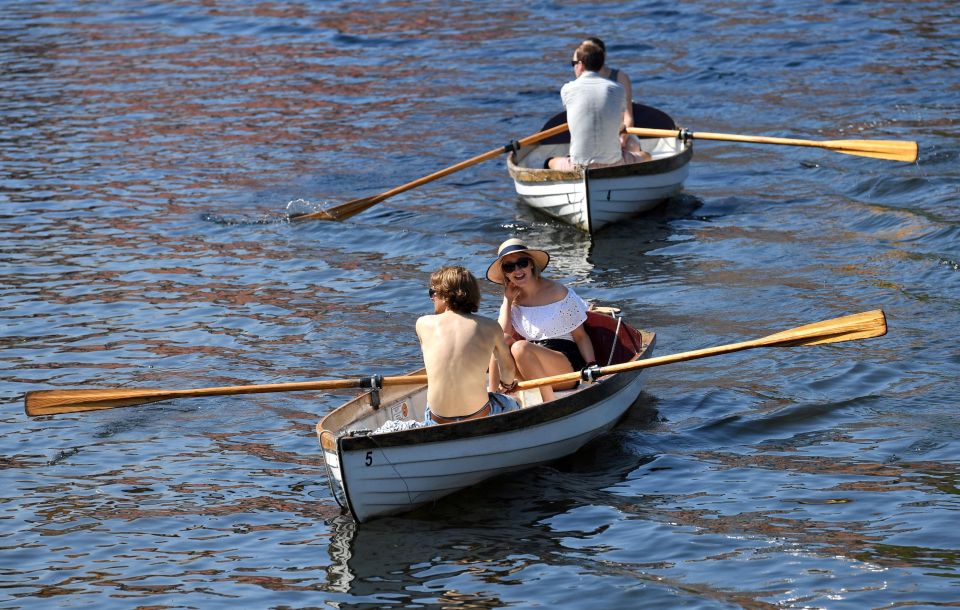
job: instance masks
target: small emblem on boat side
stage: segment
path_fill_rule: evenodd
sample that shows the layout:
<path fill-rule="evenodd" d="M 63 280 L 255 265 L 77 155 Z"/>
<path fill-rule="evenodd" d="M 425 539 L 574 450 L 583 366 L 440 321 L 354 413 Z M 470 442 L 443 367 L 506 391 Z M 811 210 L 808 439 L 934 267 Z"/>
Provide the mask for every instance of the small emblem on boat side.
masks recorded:
<path fill-rule="evenodd" d="M 395 405 L 391 408 L 391 419 L 396 420 L 401 420 L 406 419 L 409 415 L 409 409 L 408 404 L 405 400 L 400 403 Z"/>

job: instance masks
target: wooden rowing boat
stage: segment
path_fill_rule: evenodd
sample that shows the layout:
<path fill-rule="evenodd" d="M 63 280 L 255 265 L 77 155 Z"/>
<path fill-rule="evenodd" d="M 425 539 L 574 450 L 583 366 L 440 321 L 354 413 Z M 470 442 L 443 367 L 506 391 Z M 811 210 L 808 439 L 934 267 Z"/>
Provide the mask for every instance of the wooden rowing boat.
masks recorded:
<path fill-rule="evenodd" d="M 639 396 L 642 368 L 606 376 L 568 392 L 558 392 L 556 400 L 541 404 L 537 388 L 520 393 L 521 410 L 462 422 L 381 433 L 374 432 L 389 421 L 422 421 L 426 404 L 426 385 L 390 386 L 358 396 L 325 416 L 316 427 L 334 497 L 358 522 L 408 511 L 495 476 L 549 462 L 571 454 L 596 437 L 612 428 Z M 585 324 L 597 355 L 612 365 L 649 357 L 653 350 L 655 334 L 634 329 L 619 318 L 591 311 Z"/>
<path fill-rule="evenodd" d="M 641 148 L 654 158 L 644 163 L 566 172 L 544 169 L 544 162 L 551 157 L 567 155 L 569 150 L 569 131 L 512 152 L 507 159 L 507 167 L 518 194 L 526 204 L 592 234 L 607 225 L 652 209 L 681 190 L 689 170 L 688 166 L 693 155 L 692 142 L 669 137 L 641 139 Z M 635 126 L 656 129 L 678 129 L 673 119 L 658 109 L 634 103 Z M 544 124 L 544 130 L 566 121 L 566 113 L 562 112 Z"/>

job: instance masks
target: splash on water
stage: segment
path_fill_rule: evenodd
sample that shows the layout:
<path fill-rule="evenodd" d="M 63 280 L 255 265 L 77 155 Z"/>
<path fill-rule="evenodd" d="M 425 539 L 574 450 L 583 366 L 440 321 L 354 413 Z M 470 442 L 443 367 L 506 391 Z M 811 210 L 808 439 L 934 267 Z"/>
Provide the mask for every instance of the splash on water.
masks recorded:
<path fill-rule="evenodd" d="M 210 213 L 204 213 L 199 217 L 204 221 L 226 226 L 264 225 L 277 224 L 289 222 L 290 218 L 287 214 L 273 213 L 267 213 L 256 215 L 226 215 Z"/>
<path fill-rule="evenodd" d="M 302 198 L 298 198 L 287 203 L 286 208 L 287 217 L 291 218 L 316 212 L 322 211 L 326 211 L 329 206 L 329 202 L 323 201 L 318 203 L 314 203 Z"/>
<path fill-rule="evenodd" d="M 217 214 L 208 212 L 201 214 L 201 220 L 227 226 L 266 225 L 285 223 L 296 217 L 320 211 L 325 211 L 329 204 L 325 201 L 314 203 L 301 197 L 287 203 L 283 212 L 264 213 L 255 215 L 243 214 L 231 215 Z"/>

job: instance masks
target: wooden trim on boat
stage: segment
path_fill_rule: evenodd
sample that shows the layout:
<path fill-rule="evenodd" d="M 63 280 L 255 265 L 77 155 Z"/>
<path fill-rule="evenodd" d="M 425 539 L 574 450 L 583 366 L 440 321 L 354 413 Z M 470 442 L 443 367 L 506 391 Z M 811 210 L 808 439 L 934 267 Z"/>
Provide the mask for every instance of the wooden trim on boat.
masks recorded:
<path fill-rule="evenodd" d="M 567 181 L 572 182 L 577 182 L 581 180 L 583 176 L 583 170 L 566 171 L 538 168 L 529 168 L 518 165 L 516 157 L 517 153 L 513 151 L 508 158 L 508 172 L 512 179 L 516 181 L 530 183 Z"/>

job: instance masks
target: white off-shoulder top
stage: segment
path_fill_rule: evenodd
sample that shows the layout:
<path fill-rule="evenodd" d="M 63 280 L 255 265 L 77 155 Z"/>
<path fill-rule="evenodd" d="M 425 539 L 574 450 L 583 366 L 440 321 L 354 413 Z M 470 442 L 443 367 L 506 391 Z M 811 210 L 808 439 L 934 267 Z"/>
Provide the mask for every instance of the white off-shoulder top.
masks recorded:
<path fill-rule="evenodd" d="M 573 290 L 567 287 L 567 294 L 562 300 L 542 306 L 533 306 L 511 305 L 511 322 L 514 329 L 527 340 L 536 341 L 547 339 L 565 339 L 572 340 L 571 333 L 587 319 L 587 305 Z"/>

